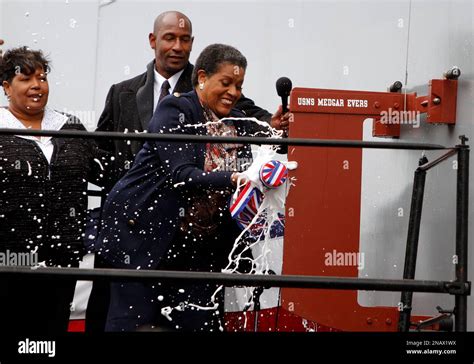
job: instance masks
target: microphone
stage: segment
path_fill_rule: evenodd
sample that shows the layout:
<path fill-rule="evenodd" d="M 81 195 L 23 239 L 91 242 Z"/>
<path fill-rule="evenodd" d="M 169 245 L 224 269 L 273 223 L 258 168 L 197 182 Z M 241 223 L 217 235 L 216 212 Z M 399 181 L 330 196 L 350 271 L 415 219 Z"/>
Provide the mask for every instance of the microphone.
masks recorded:
<path fill-rule="evenodd" d="M 288 110 L 288 98 L 292 89 L 292 83 L 290 79 L 286 77 L 280 77 L 276 82 L 276 86 L 277 94 L 281 97 L 282 101 L 282 111 L 284 115 Z"/>

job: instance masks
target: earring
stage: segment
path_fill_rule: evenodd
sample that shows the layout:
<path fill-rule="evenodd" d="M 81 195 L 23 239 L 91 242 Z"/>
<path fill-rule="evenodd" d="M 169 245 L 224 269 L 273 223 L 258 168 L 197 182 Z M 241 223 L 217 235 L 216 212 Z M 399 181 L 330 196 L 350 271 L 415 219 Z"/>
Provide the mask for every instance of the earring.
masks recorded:
<path fill-rule="evenodd" d="M 10 101 L 11 100 L 11 96 L 9 95 L 7 95 L 7 101 Z"/>
<path fill-rule="evenodd" d="M 202 82 L 200 83 L 199 84 L 199 89 L 202 90 L 204 89 L 204 83 Z"/>

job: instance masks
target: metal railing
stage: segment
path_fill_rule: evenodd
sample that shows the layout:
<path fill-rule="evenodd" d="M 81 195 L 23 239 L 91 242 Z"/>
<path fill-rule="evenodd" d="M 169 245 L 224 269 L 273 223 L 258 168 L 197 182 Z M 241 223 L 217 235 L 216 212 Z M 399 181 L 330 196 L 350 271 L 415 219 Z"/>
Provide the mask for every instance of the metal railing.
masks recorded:
<path fill-rule="evenodd" d="M 461 144 L 451 148 L 436 144 L 393 142 L 380 142 L 291 138 L 282 139 L 255 137 L 218 137 L 189 135 L 138 133 L 30 130 L 20 129 L 0 129 L 0 135 L 14 135 L 47 136 L 71 138 L 139 140 L 143 142 L 148 141 L 160 141 L 196 143 L 216 142 L 229 143 L 287 145 L 310 147 L 389 149 L 424 150 L 448 150 L 448 152 L 430 163 L 426 160 L 421 160 L 415 175 L 409 223 L 403 280 L 290 275 L 249 275 L 203 272 L 154 271 L 144 270 L 57 268 L 50 267 L 33 269 L 25 267 L 0 267 L 0 277 L 20 276 L 82 280 L 144 280 L 148 281 L 165 280 L 180 280 L 203 281 L 231 286 L 265 286 L 322 289 L 388 291 L 402 291 L 402 306 L 398 327 L 400 331 L 408 331 L 410 323 L 412 296 L 414 292 L 428 292 L 455 295 L 455 305 L 453 311 L 455 318 L 455 331 L 466 332 L 467 314 L 467 298 L 471 290 L 471 284 L 468 280 L 468 199 L 469 177 L 469 147 L 466 143 L 467 138 L 461 136 Z M 458 154 L 456 216 L 456 276 L 454 281 L 414 280 L 426 172 L 448 158 Z"/>

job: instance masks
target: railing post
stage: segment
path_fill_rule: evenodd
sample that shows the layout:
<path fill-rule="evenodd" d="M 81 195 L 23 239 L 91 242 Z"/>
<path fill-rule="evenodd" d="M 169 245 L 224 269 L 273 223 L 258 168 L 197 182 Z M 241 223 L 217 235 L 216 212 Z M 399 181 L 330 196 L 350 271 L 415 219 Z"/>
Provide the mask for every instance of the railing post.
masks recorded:
<path fill-rule="evenodd" d="M 461 144 L 457 146 L 458 150 L 457 188 L 456 209 L 456 257 L 457 261 L 456 268 L 456 282 L 464 283 L 467 282 L 468 272 L 468 211 L 469 189 L 469 146 L 464 143 L 468 140 L 465 136 L 460 136 Z M 467 295 L 463 294 L 456 294 L 455 299 L 455 331 L 464 333 L 467 329 Z"/>
<path fill-rule="evenodd" d="M 426 170 L 419 168 L 416 169 L 414 176 L 414 180 L 412 198 L 409 221 L 404 268 L 403 279 L 414 279 L 415 275 L 419 235 L 420 227 L 426 175 Z M 398 330 L 404 332 L 409 331 L 412 307 L 412 302 L 413 292 L 402 291 L 401 296 L 401 300 L 399 308 L 400 312 L 398 326 Z M 422 157 L 419 161 L 419 167 L 428 162 L 427 157 Z"/>

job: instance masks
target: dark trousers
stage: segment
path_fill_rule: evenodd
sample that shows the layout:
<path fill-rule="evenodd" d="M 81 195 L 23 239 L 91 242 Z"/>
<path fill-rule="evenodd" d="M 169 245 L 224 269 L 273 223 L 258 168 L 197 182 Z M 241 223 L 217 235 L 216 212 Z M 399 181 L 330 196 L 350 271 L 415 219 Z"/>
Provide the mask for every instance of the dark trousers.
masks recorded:
<path fill-rule="evenodd" d="M 14 278 L 0 278 L 0 331 L 4 333 L 19 333 L 24 334 L 28 333 L 39 334 L 59 334 L 67 332 L 70 313 L 70 306 L 73 299 L 76 282 L 75 280 L 68 280 L 45 278 L 16 277 Z"/>
<path fill-rule="evenodd" d="M 110 301 L 110 281 L 103 280 L 95 280 L 93 284 L 87 307 L 86 312 L 85 331 L 90 333 L 92 332 L 101 333 L 105 331 L 105 327 Z M 94 268 L 113 268 L 112 266 L 102 260 L 98 254 L 95 254 Z"/>
<path fill-rule="evenodd" d="M 96 280 L 93 283 L 91 292 L 86 310 L 85 327 L 85 331 L 88 332 L 103 333 L 105 329 L 105 325 L 110 301 L 110 281 L 103 280 Z M 95 244 L 100 224 L 100 209 L 97 208 L 92 210 L 88 210 L 88 215 L 86 223 L 86 230 L 84 243 L 88 251 L 95 251 Z M 100 254 L 95 253 L 94 262 L 94 268 L 115 268 L 102 259 Z M 91 240 L 88 236 L 94 237 Z"/>

